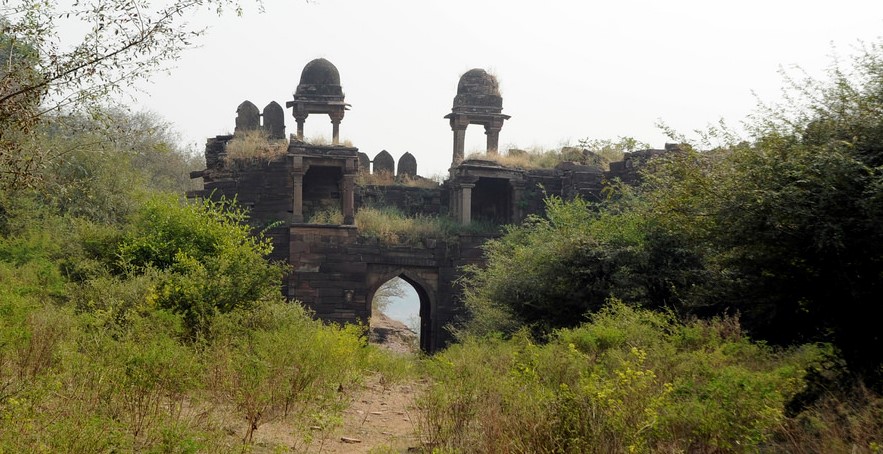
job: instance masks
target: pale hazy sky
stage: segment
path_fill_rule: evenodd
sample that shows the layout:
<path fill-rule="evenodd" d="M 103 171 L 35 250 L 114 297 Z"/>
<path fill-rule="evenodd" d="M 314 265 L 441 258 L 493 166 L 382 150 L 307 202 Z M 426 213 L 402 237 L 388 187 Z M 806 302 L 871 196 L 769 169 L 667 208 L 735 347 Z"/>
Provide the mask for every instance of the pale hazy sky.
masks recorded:
<path fill-rule="evenodd" d="M 186 51 L 168 75 L 160 74 L 145 86 L 134 107 L 155 111 L 174 124 L 186 142 L 201 150 L 207 137 L 233 131 L 236 105 L 248 98 L 260 108 L 274 100 L 283 105 L 291 99 L 305 63 L 322 56 L 338 66 L 347 102 L 353 105 L 341 124 L 341 136 L 372 157 L 384 148 L 397 158 L 407 150 L 416 156 L 421 176 L 445 173 L 451 161 L 452 136 L 447 120 L 460 74 L 477 66 L 496 74 L 502 89 L 504 113 L 513 116 L 501 129 L 500 148 L 541 146 L 552 147 L 586 137 L 603 138 L 631 136 L 661 148 L 667 138 L 654 126 L 660 119 L 685 134 L 723 118 L 736 126 L 757 104 L 752 91 L 765 101 L 775 99 L 782 84 L 777 68 L 798 65 L 816 75 L 831 62 L 834 51 L 845 56 L 862 41 L 878 42 L 883 30 L 883 1 L 639 1 L 353 0 L 264 0 L 265 12 L 247 6 L 243 17 L 206 15 L 198 20 L 210 27 L 199 48 Z M 306 136 L 331 135 L 328 116 L 313 115 L 307 119 Z M 483 128 L 472 125 L 467 132 L 467 151 L 484 147 Z M 286 110 L 287 133 L 295 131 L 291 110 Z"/>

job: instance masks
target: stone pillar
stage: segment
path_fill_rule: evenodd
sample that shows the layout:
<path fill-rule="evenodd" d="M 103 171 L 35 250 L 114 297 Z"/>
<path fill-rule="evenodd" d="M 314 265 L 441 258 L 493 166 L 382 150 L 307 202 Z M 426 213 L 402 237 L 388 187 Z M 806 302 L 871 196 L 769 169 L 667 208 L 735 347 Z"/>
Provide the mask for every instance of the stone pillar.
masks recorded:
<path fill-rule="evenodd" d="M 450 124 L 453 131 L 453 153 L 452 166 L 457 166 L 464 160 L 465 138 L 465 133 L 469 123 L 467 118 L 461 115 L 456 115 L 450 118 Z"/>
<path fill-rule="evenodd" d="M 460 194 L 460 204 L 459 202 L 460 214 L 459 219 L 462 225 L 469 225 L 471 222 L 471 191 L 475 184 L 462 184 Z"/>
<path fill-rule="evenodd" d="M 512 223 L 520 223 L 525 217 L 522 200 L 524 196 L 525 184 L 523 181 L 511 181 L 512 191 L 512 205 L 511 207 L 512 219 L 507 220 Z"/>
<path fill-rule="evenodd" d="M 494 155 L 498 153 L 499 139 L 499 135 L 501 128 L 501 124 L 499 127 L 495 125 L 485 125 L 485 133 L 487 137 L 487 150 L 486 150 L 488 154 L 494 154 Z"/>
<path fill-rule="evenodd" d="M 329 114 L 333 128 L 332 131 L 332 145 L 339 145 L 339 129 L 340 123 L 343 118 L 343 112 L 334 112 Z"/>
<path fill-rule="evenodd" d="M 297 125 L 297 139 L 303 141 L 304 135 L 304 127 L 305 121 L 308 115 L 306 114 L 295 116 L 295 118 Z"/>
<path fill-rule="evenodd" d="M 302 156 L 292 156 L 291 172 L 292 178 L 292 186 L 293 190 L 292 199 L 292 223 L 300 223 L 304 222 L 303 207 L 303 183 L 304 175 L 306 172 L 304 165 Z"/>
<path fill-rule="evenodd" d="M 293 185 L 293 194 L 292 217 L 292 223 L 300 223 L 304 222 L 303 209 L 303 181 L 304 173 L 292 173 Z"/>
<path fill-rule="evenodd" d="M 341 186 L 342 210 L 344 219 L 343 222 L 344 225 L 354 225 L 354 175 L 343 175 Z"/>
<path fill-rule="evenodd" d="M 465 154 L 464 150 L 465 146 L 465 131 L 466 127 L 461 129 L 453 129 L 453 156 L 452 165 L 459 165 L 464 159 Z"/>

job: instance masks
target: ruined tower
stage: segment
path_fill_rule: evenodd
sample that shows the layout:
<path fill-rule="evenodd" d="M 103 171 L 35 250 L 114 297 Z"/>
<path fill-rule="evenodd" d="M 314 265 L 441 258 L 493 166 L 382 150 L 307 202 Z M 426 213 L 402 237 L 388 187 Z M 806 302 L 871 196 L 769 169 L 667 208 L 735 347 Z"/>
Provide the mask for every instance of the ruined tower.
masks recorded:
<path fill-rule="evenodd" d="M 466 128 L 471 124 L 483 125 L 487 136 L 487 153 L 492 154 L 498 153 L 499 133 L 504 123 L 510 116 L 502 114 L 502 98 L 496 78 L 482 69 L 476 68 L 465 72 L 460 78 L 451 113 L 445 116 L 450 122 L 454 137 L 452 166 L 458 166 L 464 159 L 465 135 Z"/>

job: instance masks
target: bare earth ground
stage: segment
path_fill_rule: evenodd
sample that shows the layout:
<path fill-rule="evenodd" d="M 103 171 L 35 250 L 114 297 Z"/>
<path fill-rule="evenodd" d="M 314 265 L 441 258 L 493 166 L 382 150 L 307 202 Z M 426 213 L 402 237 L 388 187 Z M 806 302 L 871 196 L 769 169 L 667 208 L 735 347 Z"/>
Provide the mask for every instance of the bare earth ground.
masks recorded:
<path fill-rule="evenodd" d="M 359 389 L 353 390 L 351 404 L 343 413 L 343 426 L 328 432 L 316 431 L 316 437 L 310 445 L 305 447 L 303 441 L 295 439 L 291 428 L 284 423 L 268 423 L 261 425 L 254 435 L 253 452 L 279 452 L 279 447 L 296 447 L 296 451 L 330 453 L 373 453 L 378 454 L 412 452 L 418 451 L 421 444 L 417 434 L 418 416 L 414 400 L 426 383 L 412 381 L 395 384 L 381 384 L 379 376 L 369 377 Z M 379 314 L 371 319 L 371 342 L 400 354 L 413 354 L 417 344 L 416 335 L 403 324 Z"/>

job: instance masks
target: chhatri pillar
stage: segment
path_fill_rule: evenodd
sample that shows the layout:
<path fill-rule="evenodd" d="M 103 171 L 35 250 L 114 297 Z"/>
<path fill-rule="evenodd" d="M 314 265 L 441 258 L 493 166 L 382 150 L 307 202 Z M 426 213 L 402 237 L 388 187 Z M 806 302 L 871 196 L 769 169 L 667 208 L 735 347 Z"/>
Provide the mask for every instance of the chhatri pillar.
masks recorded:
<path fill-rule="evenodd" d="M 465 136 L 466 130 L 469 124 L 468 119 L 464 116 L 452 116 L 450 119 L 450 123 L 453 133 L 453 154 L 452 165 L 455 166 L 462 162 L 465 156 Z"/>

